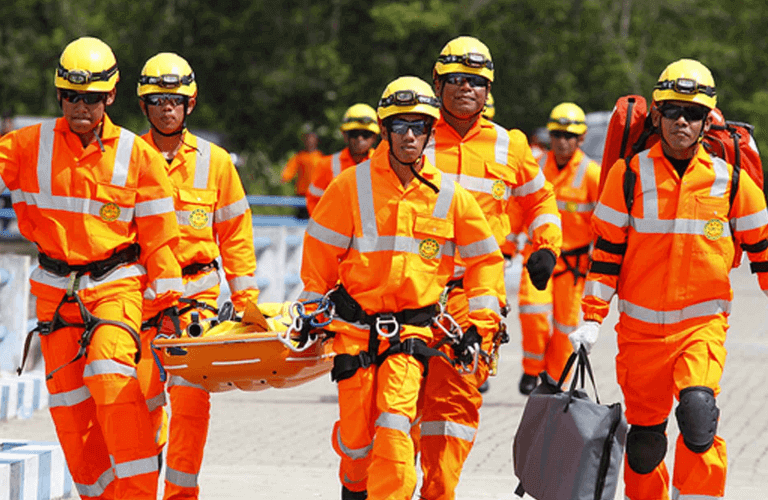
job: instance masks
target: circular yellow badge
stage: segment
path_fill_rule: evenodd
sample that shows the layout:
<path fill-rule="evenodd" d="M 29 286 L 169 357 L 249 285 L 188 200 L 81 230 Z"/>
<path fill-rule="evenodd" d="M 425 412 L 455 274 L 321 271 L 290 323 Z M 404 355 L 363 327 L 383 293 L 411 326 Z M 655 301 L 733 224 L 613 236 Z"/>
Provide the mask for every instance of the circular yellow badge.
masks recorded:
<path fill-rule="evenodd" d="M 419 246 L 419 252 L 420 256 L 426 259 L 431 259 L 435 257 L 439 251 L 440 247 L 439 243 L 435 239 L 429 238 L 422 241 Z"/>
<path fill-rule="evenodd" d="M 103 205 L 100 210 L 100 216 L 104 221 L 109 222 L 116 220 L 120 215 L 121 211 L 119 206 L 115 202 L 111 202 Z"/>
<path fill-rule="evenodd" d="M 706 224 L 704 228 L 704 234 L 706 238 L 713 241 L 718 239 L 722 236 L 724 228 L 722 221 L 715 219 L 710 219 Z"/>
<path fill-rule="evenodd" d="M 568 201 L 567 203 L 566 201 L 566 207 L 565 207 L 567 212 L 573 213 L 577 211 L 577 203 L 572 201 Z"/>
<path fill-rule="evenodd" d="M 503 199 L 506 192 L 506 186 L 502 180 L 496 180 L 493 184 L 491 192 L 494 199 L 499 200 Z"/>
<path fill-rule="evenodd" d="M 202 209 L 196 209 L 191 212 L 189 217 L 189 221 L 191 226 L 195 229 L 202 229 L 206 227 L 208 223 L 209 218 L 207 213 Z"/>

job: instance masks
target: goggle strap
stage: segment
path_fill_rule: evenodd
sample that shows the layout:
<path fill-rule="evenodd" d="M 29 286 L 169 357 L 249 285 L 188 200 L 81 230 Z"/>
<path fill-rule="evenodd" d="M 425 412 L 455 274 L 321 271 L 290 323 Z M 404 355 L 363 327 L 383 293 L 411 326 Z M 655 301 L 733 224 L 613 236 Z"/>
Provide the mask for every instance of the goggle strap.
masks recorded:
<path fill-rule="evenodd" d="M 716 93 L 715 87 L 698 84 L 698 83 L 694 81 L 695 86 L 695 90 L 691 91 L 687 91 L 683 89 L 678 88 L 678 80 L 666 80 L 662 82 L 657 82 L 653 89 L 662 90 L 672 90 L 679 93 L 688 95 L 696 93 L 702 93 L 709 97 L 715 97 Z M 683 79 L 687 81 L 691 79 Z"/>
<path fill-rule="evenodd" d="M 95 81 L 107 81 L 119 70 L 116 63 L 111 67 L 96 74 L 86 70 L 68 70 L 59 63 L 57 70 L 57 76 L 58 76 L 74 84 L 86 84 Z M 72 81 L 72 76 L 84 78 L 82 82 Z"/>
<path fill-rule="evenodd" d="M 450 64 L 457 63 L 462 64 L 468 67 L 485 67 L 490 70 L 494 70 L 494 64 L 490 59 L 486 59 L 482 56 L 484 60 L 481 64 L 467 64 L 469 57 L 468 55 L 439 55 L 438 58 L 438 62 L 445 64 Z"/>
<path fill-rule="evenodd" d="M 569 120 L 565 118 L 560 118 L 556 119 L 550 118 L 548 123 L 552 123 L 565 126 L 566 125 L 582 125 L 586 124 L 585 121 L 581 121 Z"/>
<path fill-rule="evenodd" d="M 139 85 L 156 85 L 165 88 L 176 88 L 183 85 L 190 86 L 195 80 L 194 71 L 191 74 L 179 77 L 178 75 L 171 75 L 171 74 L 156 76 L 141 75 L 139 78 Z M 164 77 L 174 76 L 177 80 L 177 82 L 171 83 L 165 81 Z"/>

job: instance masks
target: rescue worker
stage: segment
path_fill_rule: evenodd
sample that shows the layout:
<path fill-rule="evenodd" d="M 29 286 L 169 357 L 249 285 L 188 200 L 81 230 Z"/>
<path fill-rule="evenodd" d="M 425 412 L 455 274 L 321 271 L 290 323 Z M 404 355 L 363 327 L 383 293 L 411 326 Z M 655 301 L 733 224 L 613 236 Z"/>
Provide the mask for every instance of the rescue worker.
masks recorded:
<path fill-rule="evenodd" d="M 623 392 L 630 429 L 627 437 L 624 473 L 626 499 L 709 499 L 724 498 L 727 462 L 725 440 L 716 434 L 719 415 L 716 399 L 726 355 L 724 344 L 733 294 L 729 274 L 737 243 L 747 252 L 761 289 L 768 293 L 768 217 L 764 196 L 753 180 L 742 172 L 732 185 L 733 166 L 707 153 L 701 145 L 702 135 L 708 130 L 717 101 L 715 83 L 709 69 L 694 59 L 680 59 L 665 67 L 653 90 L 652 123 L 662 138 L 657 144 L 631 158 L 628 171 L 621 159 L 610 170 L 592 220 L 597 239 L 582 301 L 585 323 L 569 336 L 575 350 L 583 346 L 589 353 L 614 294 L 618 296 L 619 321 L 616 327 L 618 337 L 617 378 Z M 675 414 L 680 432 L 677 439 L 671 492 L 664 458 L 667 451 L 667 422 L 675 398 L 679 401 Z M 629 179 L 631 198 L 624 199 L 625 170 Z"/>
<path fill-rule="evenodd" d="M 314 168 L 323 156 L 323 154 L 318 148 L 319 139 L 316 133 L 311 131 L 303 134 L 302 139 L 304 149 L 294 154 L 289 160 L 281 173 L 281 182 L 286 183 L 291 182 L 294 178 L 296 179 L 294 188 L 296 196 L 305 197 L 309 186 Z M 298 207 L 297 212 L 297 218 L 302 219 L 307 219 L 309 215 L 306 207 Z"/>
<path fill-rule="evenodd" d="M 380 133 L 376 111 L 366 103 L 358 103 L 348 108 L 343 117 L 340 128 L 346 145 L 344 149 L 331 155 L 325 156 L 320 160 L 312 173 L 311 181 L 306 194 L 307 209 L 310 215 L 330 182 L 343 171 L 369 158 L 372 154 Z"/>
<path fill-rule="evenodd" d="M 158 463 L 150 416 L 137 377 L 142 297 L 159 309 L 174 306 L 181 293 L 180 267 L 171 250 L 180 236 L 173 208 L 172 188 L 164 170 L 162 157 L 140 138 L 113 123 L 104 111 L 114 102 L 119 74 L 117 61 L 110 47 L 97 38 L 81 37 L 68 44 L 61 55 L 53 78 L 63 117 L 13 131 L 0 139 L 0 190 L 10 189 L 21 235 L 37 245 L 39 263 L 30 276 L 50 397 L 50 412 L 71 474 L 80 498 L 157 499 Z"/>
<path fill-rule="evenodd" d="M 194 110 L 197 102 L 198 88 L 193 70 L 184 58 L 174 53 L 162 52 L 148 59 L 142 69 L 137 88 L 140 106 L 150 125 L 150 131 L 142 137 L 166 159 L 165 171 L 174 188 L 174 203 L 181 236 L 174 250 L 182 269 L 184 292 L 181 302 L 180 330 L 185 331 L 194 313 L 200 321 L 215 316 L 220 291 L 219 258 L 231 292 L 231 300 L 236 310 L 243 311 L 248 300 L 256 303 L 259 294 L 255 275 L 256 265 L 250 209 L 238 174 L 227 151 L 216 145 L 192 134 L 186 129 L 185 120 Z M 164 499 L 196 499 L 199 495 L 198 476 L 202 462 L 210 417 L 210 394 L 202 387 L 177 376 L 171 376 L 168 383 L 171 411 L 166 462 Z M 157 366 L 151 356 L 142 361 L 140 376 L 147 395 L 147 403 L 153 411 L 155 429 L 160 429 L 158 445 L 161 449 L 165 436 L 164 393 Z M 155 321 L 143 334 L 146 350 L 162 325 Z M 144 306 L 143 319 L 150 326 L 160 312 L 149 303 Z"/>
<path fill-rule="evenodd" d="M 494 67 L 489 49 L 477 38 L 462 36 L 450 41 L 444 46 L 434 66 L 433 77 L 436 93 L 442 104 L 434 138 L 426 155 L 445 175 L 467 189 L 478 201 L 490 225 L 497 244 L 502 245 L 510 231 L 509 201 L 513 196 L 521 208 L 524 224 L 530 229 L 534 252 L 528 262 L 528 268 L 535 286 L 544 289 L 555 265 L 561 242 L 560 222 L 553 191 L 532 156 L 524 134 L 518 130 L 508 130 L 481 117 L 494 76 Z M 421 497 L 425 499 L 452 499 L 464 463 L 474 443 L 482 398 L 477 389 L 489 376 L 489 364 L 483 361 L 476 373 L 461 375 L 441 357 L 432 357 L 424 393 L 421 427 L 421 462 L 424 475 Z M 468 328 L 467 310 L 474 306 L 465 293 L 463 258 L 458 260 L 449 288 L 447 310 L 464 329 Z M 486 330 L 482 341 L 486 352 L 496 352 L 505 334 L 501 331 Z M 435 346 L 443 340 L 435 338 Z M 445 344 L 441 349 L 450 350 Z"/>
<path fill-rule="evenodd" d="M 409 434 L 416 417 L 418 396 L 428 356 L 439 352 L 426 346 L 432 339 L 431 325 L 442 293 L 453 272 L 455 253 L 463 255 L 465 287 L 471 306 L 468 315 L 470 324 L 451 356 L 465 356 L 481 342 L 488 349 L 487 340 L 498 330 L 500 305 L 503 300 L 503 259 L 476 199 L 422 156 L 439 114 L 439 103 L 429 84 L 413 76 L 397 78 L 386 87 L 377 108 L 383 139 L 371 159 L 341 173 L 328 189 L 314 211 L 304 239 L 302 270 L 302 300 L 318 299 L 330 291 L 337 319 L 328 327 L 335 332 L 333 380 L 337 380 L 340 417 L 333 428 L 332 445 L 341 458 L 339 475 L 342 485 L 342 499 L 410 499 L 417 484 L 414 446 Z"/>
<path fill-rule="evenodd" d="M 520 394 L 527 395 L 536 387 L 538 374 L 545 371 L 557 381 L 572 350 L 567 336 L 579 326 L 581 298 L 589 265 L 590 247 L 593 237 L 590 221 L 597 201 L 600 167 L 580 149 L 587 131 L 584 112 L 578 105 L 566 101 L 552 109 L 547 125 L 551 142 L 551 150 L 538 161 L 546 178 L 554 187 L 563 228 L 563 240 L 560 257 L 555 267 L 552 279 L 545 290 L 539 290 L 534 287 L 525 268 L 521 273 L 518 297 L 519 315 L 522 337 L 522 363 L 523 373 L 519 383 Z M 531 255 L 533 250 L 529 241 L 523 251 L 524 259 Z"/>

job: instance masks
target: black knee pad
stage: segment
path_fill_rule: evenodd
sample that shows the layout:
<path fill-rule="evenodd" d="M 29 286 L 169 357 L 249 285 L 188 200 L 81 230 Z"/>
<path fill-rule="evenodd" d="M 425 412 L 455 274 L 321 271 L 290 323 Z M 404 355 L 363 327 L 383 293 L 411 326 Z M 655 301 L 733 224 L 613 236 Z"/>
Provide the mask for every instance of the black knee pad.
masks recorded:
<path fill-rule="evenodd" d="M 681 434 L 686 447 L 696 453 L 702 453 L 708 450 L 713 444 L 717 429 L 719 414 L 714 395 L 714 391 L 710 388 L 702 386 L 693 386 L 680 390 L 679 404 L 675 412 Z"/>
<path fill-rule="evenodd" d="M 667 425 L 666 419 L 663 423 L 652 426 L 646 426 L 632 425 L 627 435 L 626 447 L 627 461 L 630 468 L 635 472 L 639 474 L 648 474 L 654 470 L 663 460 L 667 451 L 667 438 L 665 432 Z"/>
<path fill-rule="evenodd" d="M 367 500 L 367 489 L 359 492 L 354 492 L 350 490 L 343 486 L 342 487 L 341 500 Z"/>

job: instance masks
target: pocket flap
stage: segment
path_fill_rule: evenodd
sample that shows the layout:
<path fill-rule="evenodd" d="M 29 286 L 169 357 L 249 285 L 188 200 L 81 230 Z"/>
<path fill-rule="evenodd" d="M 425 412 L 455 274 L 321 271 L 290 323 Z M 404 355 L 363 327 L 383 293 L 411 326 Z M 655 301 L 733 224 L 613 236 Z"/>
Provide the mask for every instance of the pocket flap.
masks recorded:
<path fill-rule="evenodd" d="M 95 196 L 98 201 L 108 203 L 112 202 L 122 207 L 134 207 L 135 203 L 136 193 L 134 189 L 108 184 L 97 184 Z"/>
<path fill-rule="evenodd" d="M 414 225 L 414 233 L 418 233 L 441 238 L 441 239 L 448 240 L 453 239 L 454 235 L 454 226 L 449 220 L 421 215 L 417 215 Z"/>
<path fill-rule="evenodd" d="M 216 191 L 214 190 L 195 189 L 185 188 L 178 188 L 179 199 L 183 202 L 199 205 L 205 205 L 209 206 L 214 204 L 216 200 Z"/>

